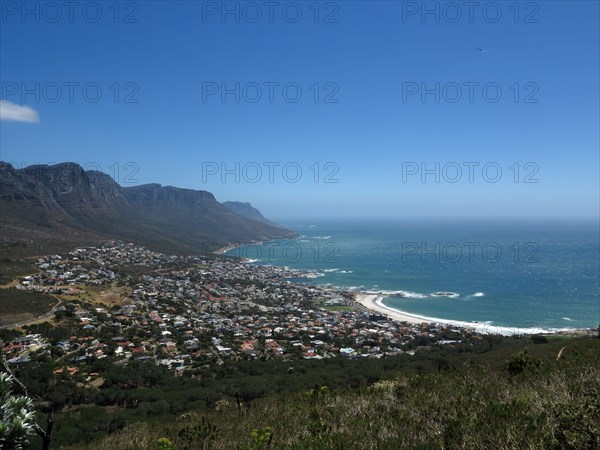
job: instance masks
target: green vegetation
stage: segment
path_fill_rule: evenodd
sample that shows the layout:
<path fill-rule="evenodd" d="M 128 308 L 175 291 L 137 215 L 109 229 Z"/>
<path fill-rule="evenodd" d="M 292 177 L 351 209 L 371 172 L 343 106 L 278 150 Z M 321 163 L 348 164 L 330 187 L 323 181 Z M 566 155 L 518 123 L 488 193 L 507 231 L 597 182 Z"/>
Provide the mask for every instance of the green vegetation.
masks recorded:
<path fill-rule="evenodd" d="M 356 309 L 350 306 L 346 306 L 340 305 L 342 306 L 322 306 L 323 309 L 329 311 L 347 312 L 355 310 Z"/>
<path fill-rule="evenodd" d="M 238 404 L 230 402 L 220 403 L 207 410 L 175 415 L 168 421 L 131 424 L 119 431 L 88 445 L 79 444 L 69 448 L 102 450 L 167 448 L 172 449 L 210 448 L 218 449 L 243 448 L 253 449 L 276 448 L 302 449 L 307 448 L 407 448 L 436 449 L 453 448 L 548 449 L 591 449 L 600 447 L 600 339 L 572 339 L 569 346 L 558 359 L 554 347 L 550 346 L 541 358 L 522 351 L 494 365 L 480 364 L 473 359 L 449 366 L 438 372 L 414 370 L 402 371 L 390 380 L 353 388 L 347 387 L 331 390 L 323 386 L 296 393 L 281 394 Z"/>
<path fill-rule="evenodd" d="M 54 447 L 80 449 L 307 448 L 597 448 L 600 422 L 600 338 L 570 338 L 536 344 L 529 337 L 503 338 L 489 336 L 477 346 L 451 348 L 444 346 L 408 355 L 378 359 L 281 360 L 225 361 L 222 365 L 211 359 L 176 376 L 173 372 L 149 362 L 131 361 L 127 366 L 115 365 L 111 358 L 87 358 L 76 374 L 52 376 L 53 370 L 66 364 L 80 353 L 72 354 L 55 364 L 45 355 L 37 356 L 31 363 L 19 367 L 16 373 L 37 401 L 40 417 L 52 410 L 56 411 L 52 443 Z M 99 385 L 89 382 L 91 373 L 101 373 Z M 33 436 L 32 449 L 39 445 L 39 439 Z M 53 343 L 62 338 L 61 333 L 51 338 Z"/>
<path fill-rule="evenodd" d="M 34 412 L 33 401 L 27 397 L 13 394 L 13 379 L 9 374 L 0 372 L 0 448 L 21 448 L 27 444 L 29 436 L 34 433 Z"/>
<path fill-rule="evenodd" d="M 26 291 L 14 289 L 0 289 L 0 326 L 34 318 L 46 313 L 51 310 L 53 306 L 57 304 L 58 300 L 54 297 L 46 294 L 30 291 Z"/>

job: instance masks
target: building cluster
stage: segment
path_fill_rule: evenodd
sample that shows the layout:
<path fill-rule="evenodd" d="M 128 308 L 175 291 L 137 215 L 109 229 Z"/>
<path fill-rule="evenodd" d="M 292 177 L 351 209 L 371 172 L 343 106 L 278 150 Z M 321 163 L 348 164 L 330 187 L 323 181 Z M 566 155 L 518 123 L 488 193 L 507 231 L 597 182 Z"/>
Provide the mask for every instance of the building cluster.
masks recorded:
<path fill-rule="evenodd" d="M 470 335 L 466 331 L 429 323 L 415 324 L 400 323 L 372 313 L 353 301 L 354 293 L 325 286 L 314 286 L 290 281 L 304 277 L 308 280 L 313 274 L 272 266 L 262 266 L 227 257 L 174 256 L 155 252 L 133 244 L 113 241 L 94 247 L 82 248 L 65 255 L 48 256 L 37 260 L 38 274 L 22 278 L 18 288 L 54 293 L 63 301 L 55 311 L 56 326 L 70 327 L 72 336 L 54 344 L 56 353 L 73 365 L 96 358 L 113 357 L 115 364 L 125 364 L 131 360 L 149 360 L 177 371 L 213 363 L 221 365 L 226 358 L 244 359 L 271 358 L 293 359 L 354 358 L 373 358 L 425 350 L 434 345 L 449 344 L 466 340 Z M 8 349 L 14 362 L 27 353 L 26 347 Z M 38 335 L 38 345 L 49 345 Z M 110 301 L 105 300 L 107 292 L 113 294 Z"/>

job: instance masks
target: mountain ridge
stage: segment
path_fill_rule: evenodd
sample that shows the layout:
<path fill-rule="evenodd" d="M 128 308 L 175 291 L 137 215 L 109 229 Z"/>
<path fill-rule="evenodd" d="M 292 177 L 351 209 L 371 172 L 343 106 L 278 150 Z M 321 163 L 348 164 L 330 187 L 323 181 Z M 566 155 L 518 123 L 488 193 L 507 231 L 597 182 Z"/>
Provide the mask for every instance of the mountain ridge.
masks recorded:
<path fill-rule="evenodd" d="M 292 231 L 237 214 L 224 206 L 208 191 L 165 186 L 155 183 L 126 187 L 122 187 L 107 174 L 99 171 L 86 171 L 78 164 L 69 162 L 52 165 L 36 165 L 18 169 L 0 160 L 0 246 L 49 242 L 53 245 L 83 244 L 110 239 L 126 240 L 144 245 L 154 250 L 188 254 L 201 253 L 229 244 L 296 236 Z"/>
<path fill-rule="evenodd" d="M 262 215 L 259 210 L 253 207 L 250 202 L 228 201 L 222 203 L 222 205 L 239 215 L 270 225 L 278 227 L 281 226 L 269 220 Z"/>

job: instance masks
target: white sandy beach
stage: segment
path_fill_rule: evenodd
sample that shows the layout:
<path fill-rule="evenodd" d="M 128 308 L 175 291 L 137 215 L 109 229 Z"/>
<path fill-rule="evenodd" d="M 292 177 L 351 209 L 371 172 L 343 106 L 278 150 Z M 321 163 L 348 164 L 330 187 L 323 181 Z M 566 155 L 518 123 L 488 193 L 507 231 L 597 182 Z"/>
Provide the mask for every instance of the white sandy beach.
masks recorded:
<path fill-rule="evenodd" d="M 224 254 L 229 251 L 233 250 L 241 246 L 243 244 L 230 244 L 223 247 L 219 248 L 212 252 L 212 253 L 217 254 Z"/>
<path fill-rule="evenodd" d="M 401 311 L 388 307 L 382 303 L 385 296 L 380 293 L 358 292 L 354 296 L 355 301 L 368 309 L 387 316 L 393 320 L 410 323 L 435 323 L 467 329 L 483 334 L 511 335 L 522 334 L 549 334 L 566 331 L 555 329 L 545 329 L 538 327 L 514 327 L 496 326 L 489 323 L 471 322 L 448 320 L 422 316 Z"/>
<path fill-rule="evenodd" d="M 429 322 L 431 321 L 427 318 L 399 311 L 385 306 L 382 302 L 384 296 L 377 294 L 365 293 L 361 292 L 354 295 L 355 301 L 366 307 L 366 308 L 387 316 L 393 320 L 411 323 L 418 323 Z"/>

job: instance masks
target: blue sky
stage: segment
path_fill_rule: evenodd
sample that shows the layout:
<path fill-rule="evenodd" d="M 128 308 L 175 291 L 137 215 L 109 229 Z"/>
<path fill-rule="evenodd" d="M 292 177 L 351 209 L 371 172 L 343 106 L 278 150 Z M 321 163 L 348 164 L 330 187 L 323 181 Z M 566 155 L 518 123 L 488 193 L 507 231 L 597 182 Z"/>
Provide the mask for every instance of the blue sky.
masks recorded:
<path fill-rule="evenodd" d="M 0 79 L 2 84 L 1 159 L 19 165 L 72 161 L 110 173 L 123 186 L 153 182 L 214 192 L 218 200 L 250 201 L 271 218 L 398 217 L 599 217 L 599 3 L 590 1 L 492 2 L 482 2 L 470 12 L 463 2 L 427 2 L 427 8 L 440 13 L 422 15 L 422 2 L 282 2 L 268 7 L 262 2 L 227 2 L 230 13 L 223 16 L 222 2 L 122 2 L 116 9 L 111 2 L 75 2 L 72 12 L 62 3 L 2 1 Z"/>

